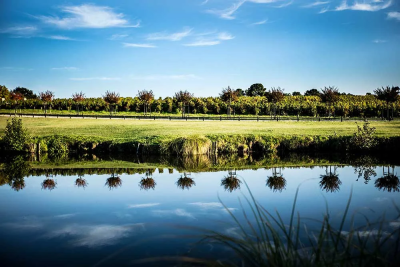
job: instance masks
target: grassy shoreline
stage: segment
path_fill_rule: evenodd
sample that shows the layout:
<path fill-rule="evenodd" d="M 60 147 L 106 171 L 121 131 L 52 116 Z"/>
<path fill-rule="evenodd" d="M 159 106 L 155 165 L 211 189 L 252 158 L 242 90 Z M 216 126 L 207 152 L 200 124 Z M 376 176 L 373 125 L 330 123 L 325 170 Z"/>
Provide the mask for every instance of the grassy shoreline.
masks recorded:
<path fill-rule="evenodd" d="M 22 118 L 23 125 L 34 138 L 28 149 L 31 152 L 57 152 L 60 148 L 64 151 L 104 153 L 114 152 L 134 154 L 175 154 L 179 155 L 192 154 L 217 154 L 246 153 L 252 151 L 263 153 L 274 153 L 278 151 L 346 151 L 358 149 L 351 144 L 351 138 L 357 129 L 355 122 L 335 122 L 259 121 L 165 121 L 121 120 L 69 119 Z M 400 122 L 395 121 L 389 122 L 371 122 L 371 126 L 376 128 L 377 144 L 369 150 L 389 151 L 394 152 L 400 148 Z M 0 116 L 0 136 L 4 135 L 5 126 L 9 118 Z"/>

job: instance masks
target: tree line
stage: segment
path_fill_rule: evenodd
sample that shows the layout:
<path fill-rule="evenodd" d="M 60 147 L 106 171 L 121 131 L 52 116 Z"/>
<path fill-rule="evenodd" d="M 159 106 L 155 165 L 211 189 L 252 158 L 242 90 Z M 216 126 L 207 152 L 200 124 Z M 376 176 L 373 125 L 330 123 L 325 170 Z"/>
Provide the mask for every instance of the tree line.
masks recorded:
<path fill-rule="evenodd" d="M 183 116 L 190 114 L 217 114 L 240 115 L 294 115 L 317 116 L 349 116 L 382 117 L 391 118 L 400 115 L 399 86 L 388 86 L 376 89 L 373 94 L 368 94 L 364 96 L 347 94 L 339 92 L 338 88 L 331 86 L 320 89 L 310 89 L 303 95 L 298 92 L 287 94 L 279 87 L 267 90 L 262 84 L 257 83 L 250 86 L 247 90 L 227 88 L 223 89 L 218 97 L 195 97 L 193 93 L 186 91 L 179 91 L 172 97 L 156 98 L 152 90 L 140 90 L 135 97 L 121 97 L 118 92 L 106 91 L 102 97 L 94 98 L 87 98 L 83 92 L 74 93 L 70 98 L 55 98 L 55 94 L 50 91 L 41 92 L 37 95 L 27 88 L 18 87 L 10 91 L 4 86 L 0 86 L 1 108 L 11 109 L 24 108 L 33 109 L 40 108 L 46 111 L 50 109 L 77 111 L 102 111 L 113 112 L 122 111 L 141 112 L 145 114 L 158 113 L 179 113 Z"/>

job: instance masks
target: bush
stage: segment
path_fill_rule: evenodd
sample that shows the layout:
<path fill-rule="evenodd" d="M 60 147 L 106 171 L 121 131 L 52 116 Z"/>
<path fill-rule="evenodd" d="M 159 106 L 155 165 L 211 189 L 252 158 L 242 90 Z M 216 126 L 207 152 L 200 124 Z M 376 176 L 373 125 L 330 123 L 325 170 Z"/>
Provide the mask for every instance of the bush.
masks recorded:
<path fill-rule="evenodd" d="M 58 137 L 53 137 L 55 138 L 50 139 L 48 143 L 48 151 L 51 157 L 62 157 L 66 155 L 67 155 L 69 150 L 68 145 L 62 138 Z"/>
<path fill-rule="evenodd" d="M 2 140 L 4 144 L 6 150 L 15 151 L 24 151 L 27 143 L 29 142 L 30 138 L 30 137 L 26 129 L 23 128 L 22 120 L 15 117 L 10 120 L 7 121 L 7 124 L 5 130 L 5 135 Z"/>
<path fill-rule="evenodd" d="M 351 140 L 351 144 L 353 147 L 353 149 L 359 149 L 363 150 L 366 149 L 370 149 L 376 146 L 377 142 L 375 137 L 374 136 L 376 129 L 375 127 L 371 127 L 369 122 L 365 122 L 362 128 L 358 124 L 357 127 L 357 132 L 355 132 Z"/>

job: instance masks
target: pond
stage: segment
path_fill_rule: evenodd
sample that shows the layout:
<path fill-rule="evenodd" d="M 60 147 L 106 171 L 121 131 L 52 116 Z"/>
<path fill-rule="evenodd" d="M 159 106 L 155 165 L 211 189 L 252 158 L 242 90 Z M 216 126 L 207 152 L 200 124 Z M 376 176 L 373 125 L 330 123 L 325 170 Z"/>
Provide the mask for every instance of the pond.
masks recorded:
<path fill-rule="evenodd" d="M 276 167 L 261 166 L 250 169 L 215 169 L 211 171 L 186 171 L 162 167 L 145 170 L 141 173 L 127 172 L 123 173 L 83 171 L 72 170 L 60 176 L 60 165 L 34 172 L 35 164 L 29 164 L 29 171 L 23 173 L 25 179 L 15 179 L 0 186 L 0 255 L 3 266 L 127 266 L 133 264 L 147 266 L 175 266 L 180 259 L 207 259 L 228 260 L 236 254 L 230 249 L 210 242 L 198 243 L 204 233 L 196 228 L 215 230 L 233 237 L 241 235 L 238 225 L 233 222 L 231 214 L 243 220 L 243 212 L 252 213 L 245 199 L 249 194 L 248 187 L 256 200 L 267 210 L 272 213 L 278 212 L 285 224 L 289 224 L 296 192 L 299 188 L 295 212 L 304 218 L 322 219 L 328 207 L 332 225 L 339 226 L 350 196 L 352 197 L 346 222 L 354 215 L 354 225 L 365 225 L 367 216 L 369 221 L 378 220 L 384 212 L 387 222 L 383 226 L 383 232 L 389 232 L 400 228 L 399 214 L 393 204 L 400 206 L 400 184 L 396 175 L 400 173 L 399 164 L 376 163 L 360 166 L 325 164 L 325 166 L 289 167 Z M 17 171 L 5 163 L 2 172 L 3 176 L 11 175 L 18 176 Z M 311 231 L 317 224 L 310 219 L 306 225 Z M 347 222 L 342 231 L 349 231 Z M 248 219 L 255 223 L 254 216 Z"/>

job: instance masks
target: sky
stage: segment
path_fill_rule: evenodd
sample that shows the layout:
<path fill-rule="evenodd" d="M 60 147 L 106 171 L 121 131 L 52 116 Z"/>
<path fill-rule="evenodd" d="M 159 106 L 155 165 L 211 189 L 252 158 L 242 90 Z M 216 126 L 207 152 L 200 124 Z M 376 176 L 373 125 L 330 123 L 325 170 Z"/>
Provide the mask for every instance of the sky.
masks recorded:
<path fill-rule="evenodd" d="M 107 90 L 119 92 L 121 96 L 135 96 L 140 89 L 153 90 L 156 97 L 172 96 L 178 90 L 188 90 L 196 96 L 216 96 L 226 87 L 247 89 L 252 83 L 262 83 L 267 89 L 280 86 L 288 93 L 335 85 L 340 91 L 355 94 L 364 94 L 382 86 L 400 85 L 400 0 L 335 0 L 331 1 L 279 0 L 146 0 L 114 1 L 100 0 L 95 1 L 61 0 L 0 0 L 0 84 L 12 89 L 18 86 L 25 87 L 37 92 L 48 90 L 53 91 L 57 97 L 70 97 L 73 93 L 82 91 L 89 97 L 101 97 Z"/>

